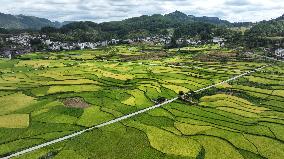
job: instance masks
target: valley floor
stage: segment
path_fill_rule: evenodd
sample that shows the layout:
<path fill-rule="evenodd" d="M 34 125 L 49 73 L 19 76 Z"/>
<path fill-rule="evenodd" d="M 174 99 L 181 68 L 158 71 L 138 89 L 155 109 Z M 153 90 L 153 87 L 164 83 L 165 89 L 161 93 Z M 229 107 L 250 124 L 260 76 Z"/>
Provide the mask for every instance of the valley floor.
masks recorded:
<path fill-rule="evenodd" d="M 22 158 L 146 158 L 243 158 L 247 159 L 258 158 L 284 158 L 284 74 L 282 62 L 274 62 L 258 57 L 252 61 L 234 58 L 234 54 L 229 51 L 207 48 L 187 53 L 178 53 L 174 50 L 159 51 L 141 52 L 137 46 L 114 46 L 115 53 L 109 50 L 79 51 L 52 53 L 37 53 L 25 55 L 13 60 L 0 60 L 0 152 L 0 156 L 4 157 L 24 149 L 50 141 L 73 133 L 155 105 L 161 97 L 169 99 L 176 98 L 180 92 L 192 92 L 229 79 L 269 64 L 272 65 L 242 77 L 194 94 L 192 98 L 195 102 L 187 102 L 183 100 L 177 100 L 162 106 L 106 126 L 94 129 L 72 138 L 17 157 Z M 227 61 L 219 61 L 213 58 L 209 59 L 206 55 L 212 56 L 211 50 L 228 54 Z"/>

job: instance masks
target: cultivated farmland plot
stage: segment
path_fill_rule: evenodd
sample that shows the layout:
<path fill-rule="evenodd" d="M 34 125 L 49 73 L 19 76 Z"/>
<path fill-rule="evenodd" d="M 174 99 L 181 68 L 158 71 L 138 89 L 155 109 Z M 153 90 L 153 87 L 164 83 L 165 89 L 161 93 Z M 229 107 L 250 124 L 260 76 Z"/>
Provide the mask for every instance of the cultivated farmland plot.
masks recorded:
<path fill-rule="evenodd" d="M 159 99 L 164 98 L 171 99 L 177 97 L 179 92 L 191 92 L 226 80 L 259 67 L 266 65 L 267 61 L 250 62 L 239 60 L 233 60 L 226 63 L 201 61 L 194 59 L 195 55 L 176 54 L 173 49 L 167 56 L 162 55 L 158 58 L 151 53 L 141 53 L 135 46 L 117 46 L 117 54 L 110 55 L 103 50 L 66 52 L 62 53 L 38 53 L 26 55 L 14 60 L 0 60 L 0 71 L 0 156 L 5 156 L 36 145 L 41 144 L 140 110 L 155 105 Z M 194 98 L 195 102 L 188 102 L 179 100 L 119 122 L 87 132 L 74 138 L 16 157 L 21 158 L 72 158 L 169 158 L 271 158 L 284 158 L 284 77 L 283 64 L 276 63 L 259 71 L 238 79 L 196 94 Z M 142 54 L 146 54 L 149 59 L 141 58 Z"/>

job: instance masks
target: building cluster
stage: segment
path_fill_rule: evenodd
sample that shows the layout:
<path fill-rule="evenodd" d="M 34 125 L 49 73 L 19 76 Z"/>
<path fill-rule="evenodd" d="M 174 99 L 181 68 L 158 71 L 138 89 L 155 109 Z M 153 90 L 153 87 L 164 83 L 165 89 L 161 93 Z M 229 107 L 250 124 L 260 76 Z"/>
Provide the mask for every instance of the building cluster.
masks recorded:
<path fill-rule="evenodd" d="M 46 35 L 37 35 L 23 34 L 19 34 L 21 35 L 17 35 L 7 38 L 6 37 L 6 42 L 10 43 L 11 44 L 10 48 L 13 49 L 20 48 L 18 47 L 25 48 L 30 48 L 32 47 L 31 40 L 37 39 L 38 40 L 46 47 L 43 47 L 47 50 L 56 51 L 65 50 L 84 49 L 88 48 L 90 49 L 94 49 L 98 46 L 106 46 L 107 44 L 108 43 L 104 41 L 102 42 L 98 42 L 94 43 L 88 42 L 67 43 L 55 41 L 50 41 L 52 40 L 48 39 Z"/>
<path fill-rule="evenodd" d="M 179 38 L 177 41 L 177 44 L 181 44 L 194 45 L 202 44 L 203 42 L 201 40 L 192 38 L 186 38 L 188 39 L 183 38 Z M 207 41 L 207 43 L 211 43 L 218 44 L 221 46 L 224 46 L 226 41 L 226 39 L 218 37 L 213 37 L 213 39 L 209 41 Z"/>
<path fill-rule="evenodd" d="M 16 35 L 6 38 L 6 42 L 12 43 L 12 45 L 13 43 L 12 48 L 14 48 L 19 45 L 23 47 L 31 47 L 30 41 L 33 39 L 45 39 L 46 37 L 46 35 L 38 35 L 36 36 L 25 33 L 23 34 Z"/>
<path fill-rule="evenodd" d="M 79 42 L 75 43 L 69 42 L 69 43 L 54 41 L 52 41 L 48 39 L 49 40 L 43 40 L 42 43 L 46 46 L 46 50 L 54 51 L 71 50 L 76 50 L 91 49 L 95 49 L 99 46 L 107 46 L 108 44 L 108 42 L 106 41 L 93 43 L 91 42 Z"/>
<path fill-rule="evenodd" d="M 141 42 L 146 43 L 152 45 L 166 45 L 170 43 L 172 38 L 169 36 L 158 35 L 141 38 L 127 39 L 114 39 L 96 42 L 64 42 L 54 41 L 50 40 L 47 36 L 43 34 L 33 35 L 27 33 L 15 35 L 5 39 L 9 46 L 0 50 L 0 54 L 9 57 L 16 55 L 23 54 L 30 52 L 34 49 L 32 41 L 36 41 L 42 46 L 41 49 L 36 51 L 51 51 L 76 50 L 91 49 L 95 49 L 98 47 L 104 47 L 109 45 L 124 44 L 129 44 Z M 203 43 L 199 40 L 193 39 L 180 38 L 175 42 L 178 44 L 197 45 Z M 224 45 L 225 39 L 217 37 L 214 37 L 211 42 L 221 44 L 219 45 Z"/>
<path fill-rule="evenodd" d="M 162 45 L 169 44 L 171 41 L 171 37 L 167 36 L 150 36 L 152 37 L 139 38 L 132 40 L 136 42 L 141 42 L 146 43 L 152 45 Z"/>
<path fill-rule="evenodd" d="M 217 37 L 213 37 L 212 42 L 215 43 L 216 43 L 220 45 L 224 45 L 226 41 L 226 39 L 224 38 Z"/>
<path fill-rule="evenodd" d="M 172 38 L 169 36 L 151 36 L 153 37 L 139 38 L 128 41 L 137 42 L 142 42 L 154 45 L 166 45 L 170 43 Z M 185 44 L 188 45 L 196 45 L 204 43 L 201 40 L 192 38 L 180 38 L 176 40 L 176 43 L 179 45 Z M 208 43 L 213 43 L 221 45 L 219 46 L 224 46 L 226 39 L 218 37 L 214 37 L 212 40 L 207 42 Z"/>
<path fill-rule="evenodd" d="M 1 56 L 6 57 L 10 59 L 18 55 L 26 54 L 31 52 L 32 51 L 28 48 L 2 48 L 0 51 L 0 58 Z"/>
<path fill-rule="evenodd" d="M 202 41 L 200 40 L 190 39 L 180 38 L 175 42 L 179 45 L 186 44 L 193 45 L 197 45 L 202 43 Z"/>

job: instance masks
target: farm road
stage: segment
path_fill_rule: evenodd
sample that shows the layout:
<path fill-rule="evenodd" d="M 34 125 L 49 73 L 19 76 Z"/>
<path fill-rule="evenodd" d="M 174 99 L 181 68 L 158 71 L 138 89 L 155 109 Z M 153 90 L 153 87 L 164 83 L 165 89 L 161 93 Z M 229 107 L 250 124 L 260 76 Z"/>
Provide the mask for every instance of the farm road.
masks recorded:
<path fill-rule="evenodd" d="M 33 151 L 52 145 L 75 137 L 89 131 L 112 124 L 116 123 L 121 121 L 132 117 L 146 112 L 163 106 L 167 104 L 171 103 L 179 99 L 179 97 L 177 97 L 166 101 L 163 103 L 146 108 L 130 114 L 126 115 L 120 117 L 106 122 L 77 132 L 71 134 L 54 140 L 34 146 L 18 152 L 13 153 L 5 157 L 1 158 L 2 159 L 10 159 L 10 158 L 19 156 Z M 223 84 L 229 82 L 233 81 L 247 75 L 254 73 L 263 69 L 272 65 L 264 65 L 264 66 L 252 70 L 226 80 L 216 84 L 194 91 L 196 93 L 204 91 L 209 89 Z"/>

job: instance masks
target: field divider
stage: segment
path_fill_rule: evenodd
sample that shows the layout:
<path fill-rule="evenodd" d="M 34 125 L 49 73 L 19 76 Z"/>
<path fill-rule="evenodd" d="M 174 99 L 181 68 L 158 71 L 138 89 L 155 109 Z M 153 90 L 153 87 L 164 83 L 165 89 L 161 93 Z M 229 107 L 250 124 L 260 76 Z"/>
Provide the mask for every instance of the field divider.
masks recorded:
<path fill-rule="evenodd" d="M 270 60 L 280 62 L 284 62 L 284 60 L 273 58 L 275 57 L 270 57 L 262 55 L 255 54 L 253 53 L 249 53 L 249 55 L 259 57 L 265 58 Z"/>
<path fill-rule="evenodd" d="M 160 104 L 149 107 L 130 114 L 122 116 L 117 118 L 100 124 L 83 130 L 79 131 L 63 137 L 38 145 L 22 150 L 21 151 L 10 154 L 5 157 L 1 157 L 0 159 L 9 159 L 15 157 L 20 156 L 27 153 L 46 147 L 69 139 L 80 135 L 86 132 L 112 124 L 116 123 L 121 121 L 132 117 L 146 112 L 163 106 L 171 103 L 179 99 L 179 97 L 175 97 L 175 98 L 168 100 Z M 236 76 L 229 79 L 213 85 L 194 91 L 196 93 L 221 85 L 228 82 L 233 81 L 244 76 L 248 75 L 261 70 L 269 66 L 271 66 L 271 64 L 268 64 L 263 66 Z"/>

